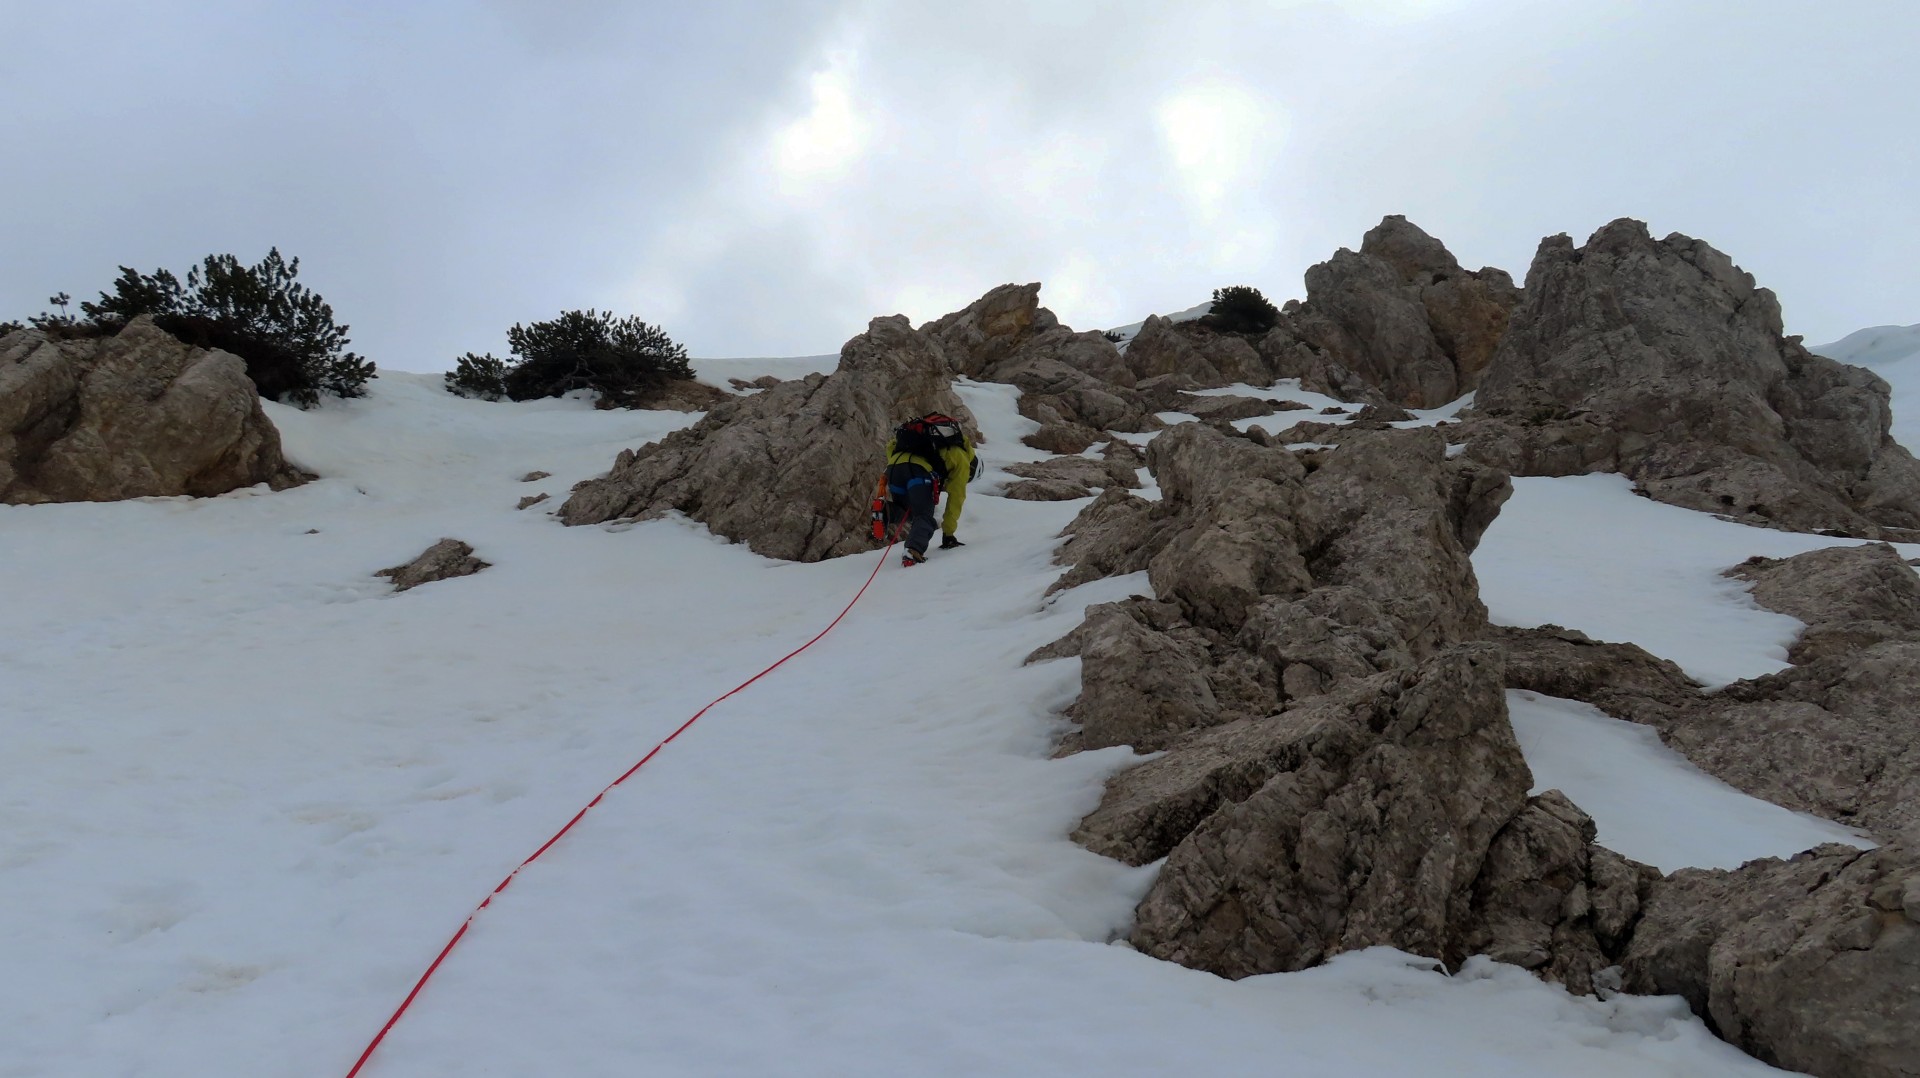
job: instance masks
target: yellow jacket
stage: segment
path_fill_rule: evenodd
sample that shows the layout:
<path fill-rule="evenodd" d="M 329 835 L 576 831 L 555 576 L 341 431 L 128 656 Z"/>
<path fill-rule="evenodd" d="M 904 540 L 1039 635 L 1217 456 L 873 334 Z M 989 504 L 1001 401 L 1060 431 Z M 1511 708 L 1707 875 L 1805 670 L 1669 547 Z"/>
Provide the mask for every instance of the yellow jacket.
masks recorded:
<path fill-rule="evenodd" d="M 895 441 L 890 439 L 887 446 L 887 464 L 914 463 L 939 476 L 946 495 L 946 506 L 942 520 L 942 531 L 947 535 L 956 534 L 969 480 L 975 463 L 975 450 L 963 433 L 960 445 L 942 448 L 939 462 L 931 461 L 923 456 L 898 450 Z"/>

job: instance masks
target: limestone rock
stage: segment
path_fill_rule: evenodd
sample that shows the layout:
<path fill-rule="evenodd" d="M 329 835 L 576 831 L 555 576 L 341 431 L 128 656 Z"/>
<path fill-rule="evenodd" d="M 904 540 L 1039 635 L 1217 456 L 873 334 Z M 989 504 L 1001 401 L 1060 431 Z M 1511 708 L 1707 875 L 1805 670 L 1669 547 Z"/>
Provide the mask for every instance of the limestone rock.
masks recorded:
<path fill-rule="evenodd" d="M 1325 354 L 1330 362 L 1379 387 L 1389 401 L 1411 407 L 1436 407 L 1473 388 L 1506 330 L 1507 320 L 1521 297 L 1507 273 L 1492 269 L 1465 271 L 1442 244 L 1398 215 L 1387 217 L 1364 237 L 1360 252 L 1342 249 L 1329 260 L 1307 270 L 1307 302 L 1284 313 L 1293 338 Z"/>
<path fill-rule="evenodd" d="M 536 470 L 528 473 L 521 478 L 521 482 L 532 482 L 551 477 L 550 472 Z"/>
<path fill-rule="evenodd" d="M 1273 380 L 1269 368 L 1256 348 L 1240 335 L 1216 331 L 1201 320 L 1174 322 L 1157 314 L 1146 319 L 1140 331 L 1128 343 L 1123 355 L 1126 367 L 1138 380 L 1168 375 L 1182 375 L 1200 387 L 1215 387 L 1238 383 L 1265 384 Z"/>
<path fill-rule="evenodd" d="M 1055 456 L 1045 461 L 1016 463 L 1005 467 L 1008 473 L 1025 478 L 1058 480 L 1076 483 L 1091 488 L 1117 487 L 1137 489 L 1140 485 L 1136 466 L 1124 460 L 1116 461 L 1099 460 L 1083 456 Z"/>
<path fill-rule="evenodd" d="M 920 330 L 953 374 L 1012 384 L 1023 392 L 1018 406 L 1021 414 L 1042 424 L 1086 427 L 1096 430 L 1153 431 L 1164 426 L 1133 387 L 1134 379 L 1114 344 L 1097 331 L 1076 332 L 1059 324 L 1054 314 L 1038 305 L 1039 284 L 998 286 L 967 308 L 924 325 Z"/>
<path fill-rule="evenodd" d="M 444 537 L 410 562 L 378 571 L 375 575 L 387 578 L 393 583 L 396 592 L 402 592 L 423 584 L 474 574 L 491 565 L 477 557 L 469 543 Z"/>
<path fill-rule="evenodd" d="M 523 496 L 519 501 L 516 508 L 519 510 L 524 510 L 533 506 L 549 500 L 550 495 L 544 492 L 535 495 Z"/>
<path fill-rule="evenodd" d="M 1829 844 L 1787 860 L 1759 859 L 1733 871 L 1682 869 L 1654 888 L 1623 962 L 1626 989 L 1639 993 L 1679 995 L 1724 1038 L 1767 1063 L 1825 1078 L 1904 1078 L 1920 1072 L 1920 915 L 1912 909 L 1920 858 L 1912 846 L 1888 846 L 1869 852 Z"/>
<path fill-rule="evenodd" d="M 761 393 L 720 403 L 693 426 L 636 450 L 623 450 L 608 475 L 579 484 L 558 512 L 564 523 L 578 525 L 683 512 L 731 540 L 746 542 L 757 554 L 808 562 L 870 549 L 867 505 L 886 441 L 903 416 L 935 411 L 951 414 L 972 429 L 973 420 L 951 388 L 946 356 L 901 316 L 873 319 L 867 331 L 846 343 L 836 372 L 783 382 Z"/>
<path fill-rule="evenodd" d="M 1621 471 L 1655 499 L 1766 526 L 1894 539 L 1920 535 L 1920 464 L 1890 438 L 1889 388 L 1875 374 L 1810 354 L 1795 338 L 1783 338 L 1778 302 L 1721 252 L 1678 233 L 1656 242 L 1639 221 L 1618 220 L 1602 228 L 1578 251 L 1564 234 L 1543 241 L 1530 269 L 1524 298 L 1484 374 L 1467 432 L 1468 454 L 1523 475 Z"/>
<path fill-rule="evenodd" d="M 1873 544 L 1818 550 L 1782 560 L 1756 559 L 1732 572 L 1754 582 L 1755 597 L 1763 605 L 1807 620 L 1808 628 L 1789 653 L 1798 666 L 1705 693 L 1674 666 L 1632 645 L 1600 643 L 1558 627 L 1489 630 L 1506 652 L 1508 686 L 1591 703 L 1612 715 L 1653 726 L 1667 744 L 1704 771 L 1751 795 L 1889 837 L 1920 830 L 1920 752 L 1909 703 L 1920 691 L 1920 583 L 1891 547 Z"/>
<path fill-rule="evenodd" d="M 1642 908 L 1659 877 L 1658 871 L 1595 845 L 1596 827 L 1590 818 L 1556 789 L 1534 797 L 1495 837 L 1475 886 L 1473 904 L 1477 917 L 1465 940 L 1466 951 L 1524 967 L 1577 993 L 1592 994 L 1599 986 L 1598 975 L 1614 965 L 1625 951 Z"/>
<path fill-rule="evenodd" d="M 1267 416 L 1279 412 L 1300 409 L 1306 407 L 1296 402 L 1260 398 L 1242 395 L 1196 396 L 1183 394 L 1182 399 L 1173 410 L 1187 413 L 1204 422 L 1225 422 Z"/>
<path fill-rule="evenodd" d="M 1589 703 L 1614 716 L 1668 731 L 1708 704 L 1699 687 L 1677 665 L 1648 653 L 1637 645 L 1599 642 L 1575 630 L 1548 625 L 1535 628 L 1489 627 L 1489 639 L 1503 647 L 1508 688 Z"/>
<path fill-rule="evenodd" d="M 1291 301 L 1283 309 L 1282 322 L 1258 341 L 1256 347 L 1274 378 L 1297 378 L 1304 389 L 1346 401 L 1367 404 L 1392 404 L 1387 394 L 1364 375 L 1350 368 L 1323 349 L 1301 338 L 1294 327 L 1294 319 L 1304 317 L 1304 306 L 1297 301 Z"/>
<path fill-rule="evenodd" d="M 1064 423 L 1054 423 L 1041 426 L 1039 430 L 1021 438 L 1022 443 L 1032 448 L 1056 454 L 1078 454 L 1101 440 L 1102 435 L 1091 428 L 1076 424 Z"/>
<path fill-rule="evenodd" d="M 1128 744 L 1144 752 L 1162 747 L 1174 737 L 1220 720 L 1220 710 L 1206 676 L 1210 656 L 1204 642 L 1191 627 L 1179 633 L 1154 626 L 1155 606 L 1162 626 L 1178 620 L 1178 613 L 1166 604 L 1134 600 L 1089 608 L 1078 646 L 1085 688 L 1072 713 L 1081 726 L 1082 744 L 1086 749 Z"/>
<path fill-rule="evenodd" d="M 23 504 L 76 501 L 106 501 L 149 496 L 211 496 L 264 482 L 277 491 L 298 484 L 304 477 L 283 458 L 280 438 L 238 356 L 186 345 L 141 316 L 113 337 L 55 342 L 36 330 L 21 330 L 0 338 L 0 502 Z"/>
<path fill-rule="evenodd" d="M 1697 711 L 1664 730 L 1668 743 L 1706 771 L 1744 791 L 1785 806 L 1863 828 L 1885 837 L 1907 832 L 1920 840 L 1920 739 L 1916 739 L 1912 703 L 1920 689 L 1920 637 L 1878 643 L 1843 655 L 1830 655 L 1779 673 L 1726 687 L 1713 707 Z"/>
<path fill-rule="evenodd" d="M 1727 575 L 1752 582 L 1754 597 L 1762 606 L 1801 619 L 1808 627 L 1790 648 L 1789 658 L 1801 664 L 1829 655 L 1839 655 L 1886 640 L 1920 635 L 1920 578 L 1891 545 L 1879 544 L 1831 547 L 1784 559 L 1754 558 L 1728 571 Z"/>
<path fill-rule="evenodd" d="M 1081 483 L 1065 479 L 1033 479 L 1010 483 L 1001 492 L 1002 496 L 1010 499 L 1032 501 L 1062 501 L 1093 497 L 1094 491 Z"/>
<path fill-rule="evenodd" d="M 721 402 L 735 398 L 734 394 L 692 379 L 674 379 L 643 396 L 636 407 L 646 410 L 679 411 L 685 412 L 706 411 Z"/>
<path fill-rule="evenodd" d="M 1294 735 L 1261 754 L 1274 770 L 1241 799 L 1220 804 L 1173 848 L 1160 875 L 1139 908 L 1132 942 L 1147 953 L 1231 977 L 1305 968 L 1343 951 L 1384 944 L 1456 962 L 1464 959 L 1473 919 L 1473 888 L 1495 837 L 1524 805 L 1530 777 L 1505 716 L 1497 653 L 1468 645 L 1432 658 L 1417 671 L 1379 677 L 1372 694 L 1343 710 L 1325 704 L 1312 721 L 1277 724 Z"/>

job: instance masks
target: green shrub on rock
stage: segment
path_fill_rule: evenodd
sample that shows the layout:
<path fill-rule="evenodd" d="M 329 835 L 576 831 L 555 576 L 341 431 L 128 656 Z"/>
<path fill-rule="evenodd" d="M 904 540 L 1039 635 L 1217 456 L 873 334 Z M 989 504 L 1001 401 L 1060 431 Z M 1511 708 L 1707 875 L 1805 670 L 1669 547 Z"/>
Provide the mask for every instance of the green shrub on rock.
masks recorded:
<path fill-rule="evenodd" d="M 152 316 L 155 325 L 189 345 L 228 351 L 245 361 L 247 374 L 263 397 L 311 408 L 323 393 L 344 397 L 363 396 L 365 382 L 375 374 L 374 364 L 346 350 L 348 327 L 334 323 L 332 309 L 319 294 L 297 282 L 299 260 L 285 261 L 275 247 L 258 265 L 244 266 L 233 255 L 210 255 L 187 275 L 185 283 L 165 268 L 145 275 L 123 265 L 111 292 L 102 292 L 97 302 L 81 302 L 84 320 L 67 315 L 65 292 L 51 299 L 62 311 L 33 317 L 33 327 L 63 338 L 114 335 L 140 315 Z"/>
<path fill-rule="evenodd" d="M 449 391 L 489 399 L 496 379 L 501 393 L 516 401 L 561 396 L 581 388 L 597 392 L 602 407 L 634 407 L 661 393 L 671 382 L 693 379 L 686 350 L 660 329 L 631 316 L 616 319 L 611 312 L 567 311 L 551 321 L 512 326 L 507 335 L 514 362 L 509 364 L 490 356 L 465 355 L 445 378 Z"/>
<path fill-rule="evenodd" d="M 1258 289 L 1248 286 L 1230 286 L 1213 291 L 1211 310 L 1207 317 L 1218 328 L 1227 332 L 1258 334 L 1271 330 L 1278 320 L 1279 311 Z"/>

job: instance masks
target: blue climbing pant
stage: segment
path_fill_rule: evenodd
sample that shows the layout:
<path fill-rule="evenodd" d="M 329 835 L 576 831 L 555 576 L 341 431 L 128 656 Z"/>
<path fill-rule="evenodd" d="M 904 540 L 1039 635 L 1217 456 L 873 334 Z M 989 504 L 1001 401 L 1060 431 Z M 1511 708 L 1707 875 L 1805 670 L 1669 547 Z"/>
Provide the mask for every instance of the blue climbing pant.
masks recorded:
<path fill-rule="evenodd" d="M 889 465 L 886 473 L 889 496 L 889 527 L 904 519 L 907 523 L 907 533 L 903 544 L 910 550 L 924 554 L 932 538 L 936 525 L 934 512 L 937 495 L 935 478 L 925 467 L 909 462 Z"/>

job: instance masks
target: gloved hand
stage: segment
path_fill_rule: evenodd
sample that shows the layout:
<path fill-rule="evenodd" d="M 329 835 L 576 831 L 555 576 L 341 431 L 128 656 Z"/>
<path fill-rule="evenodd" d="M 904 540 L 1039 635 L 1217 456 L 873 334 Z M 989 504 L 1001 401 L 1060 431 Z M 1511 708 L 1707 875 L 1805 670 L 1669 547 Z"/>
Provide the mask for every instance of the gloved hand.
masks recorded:
<path fill-rule="evenodd" d="M 940 544 L 940 549 L 950 549 L 966 545 L 953 534 L 944 534 Z"/>

